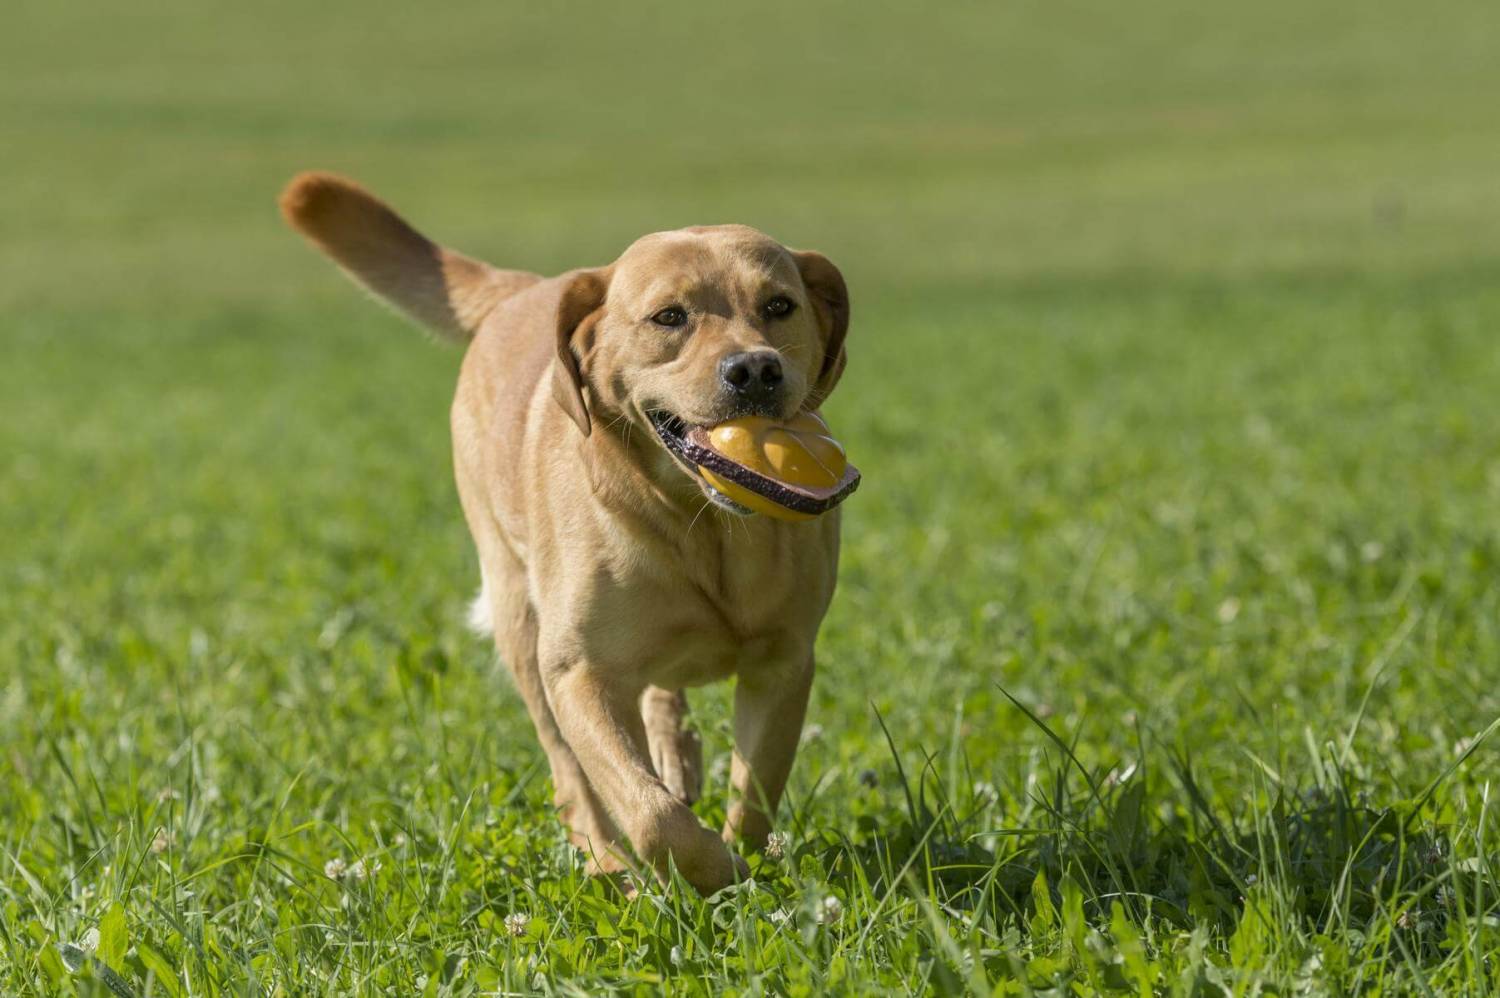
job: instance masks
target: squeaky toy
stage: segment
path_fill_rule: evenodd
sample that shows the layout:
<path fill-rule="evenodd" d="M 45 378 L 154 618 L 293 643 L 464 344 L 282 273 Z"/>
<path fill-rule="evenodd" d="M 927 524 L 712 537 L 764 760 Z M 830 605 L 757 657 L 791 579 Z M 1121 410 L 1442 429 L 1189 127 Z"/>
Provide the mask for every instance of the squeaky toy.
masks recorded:
<path fill-rule="evenodd" d="M 690 457 L 706 481 L 720 493 L 749 510 L 782 520 L 809 520 L 835 507 L 857 488 L 860 472 L 848 463 L 843 447 L 833 438 L 825 421 L 816 413 L 804 412 L 785 423 L 754 415 L 730 420 L 705 430 L 697 429 L 689 436 Z"/>

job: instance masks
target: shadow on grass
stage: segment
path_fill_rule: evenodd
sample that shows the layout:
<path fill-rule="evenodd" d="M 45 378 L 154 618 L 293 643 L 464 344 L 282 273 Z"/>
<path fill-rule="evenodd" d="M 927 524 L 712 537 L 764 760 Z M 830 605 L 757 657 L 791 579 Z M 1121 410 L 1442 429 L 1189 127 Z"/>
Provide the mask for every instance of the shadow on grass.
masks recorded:
<path fill-rule="evenodd" d="M 1500 886 L 1479 826 L 1478 855 L 1457 859 L 1453 815 L 1434 806 L 1435 791 L 1499 725 L 1493 725 L 1417 797 L 1379 808 L 1366 802 L 1333 758 L 1322 759 L 1317 767 L 1324 780 L 1305 792 L 1286 788 L 1268 773 L 1239 815 L 1214 806 L 1199 784 L 1190 758 L 1170 754 L 1165 772 L 1147 775 L 1143 762 L 1102 773 L 1085 769 L 1066 742 L 1020 703 L 1012 700 L 1048 737 L 1062 758 L 1015 801 L 1025 827 L 1004 827 L 992 799 L 950 800 L 931 757 L 910 777 L 888 732 L 887 737 L 905 798 L 905 816 L 898 821 L 862 818 L 856 838 L 817 838 L 802 845 L 793 860 L 804 871 L 820 871 L 843 889 L 914 893 L 998 942 L 1049 923 L 1074 894 L 1089 925 L 1118 925 L 1117 912 L 1156 935 L 1178 932 L 1227 943 L 1251 916 L 1265 922 L 1268 935 L 1295 938 L 1310 952 L 1326 939 L 1411 964 L 1443 959 L 1455 945 L 1449 922 L 1492 926 L 1500 912 Z"/>

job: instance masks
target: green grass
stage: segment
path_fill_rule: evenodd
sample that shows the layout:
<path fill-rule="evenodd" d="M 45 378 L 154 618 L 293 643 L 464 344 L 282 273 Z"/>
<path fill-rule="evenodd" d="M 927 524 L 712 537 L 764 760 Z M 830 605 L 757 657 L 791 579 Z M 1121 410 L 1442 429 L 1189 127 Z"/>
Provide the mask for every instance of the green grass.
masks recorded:
<path fill-rule="evenodd" d="M 1500 713 L 1500 122 L 1499 20 L 1489 5 L 1154 4 L 1140 9 L 1028 5 L 667 7 L 481 4 L 378 12 L 352 5 L 9 5 L 0 41 L 0 660 L 0 993 L 155 995 L 572 992 L 1500 995 L 1500 817 L 1493 802 Z M 651 886 L 632 901 L 583 875 L 549 810 L 548 774 L 522 708 L 490 650 L 461 626 L 478 575 L 451 483 L 445 412 L 458 360 L 356 295 L 277 224 L 272 198 L 290 172 L 317 165 L 361 177 L 442 240 L 501 263 L 551 270 L 608 259 L 639 232 L 697 222 L 742 220 L 839 261 L 856 296 L 850 372 L 828 410 L 867 482 L 848 507 L 840 593 L 824 630 L 810 725 L 782 813 L 784 856 L 752 860 L 753 882 L 711 899 Z M 702 816 L 722 819 L 729 738 L 726 690 L 693 695 L 712 770 Z"/>

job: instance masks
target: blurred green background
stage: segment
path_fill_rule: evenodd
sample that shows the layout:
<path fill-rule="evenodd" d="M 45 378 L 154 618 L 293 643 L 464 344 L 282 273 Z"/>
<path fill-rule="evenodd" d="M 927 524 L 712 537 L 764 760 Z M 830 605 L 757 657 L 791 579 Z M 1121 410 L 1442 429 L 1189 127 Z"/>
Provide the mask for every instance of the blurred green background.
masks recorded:
<path fill-rule="evenodd" d="M 355 174 L 459 245 L 549 270 L 609 257 L 642 231 L 733 217 L 838 255 L 869 295 L 878 288 L 1119 275 L 1230 275 L 1309 268 L 1373 270 L 1468 267 L 1493 258 L 1496 190 L 1495 12 L 1486 3 L 1202 5 L 960 4 L 872 9 L 868 4 L 771 4 L 723 10 L 716 5 L 470 4 L 432 10 L 410 5 L 45 4 L 20 1 L 4 14 L 5 303 L 20 306 L 88 302 L 164 307 L 186 299 L 267 301 L 329 289 L 323 275 L 289 249 L 267 204 L 283 176 L 314 164 Z"/>
<path fill-rule="evenodd" d="M 1410 800 L 1500 711 L 1500 426 L 1500 18 L 1493 3 L 1038 4 L 66 4 L 11 0 L 0 13 L 0 821 L 4 989 L 63 988 L 50 944 L 81 937 L 112 905 L 202 993 L 251 978 L 295 992 L 414 987 L 438 949 L 524 983 L 537 968 L 591 988 L 685 966 L 598 937 L 578 951 L 508 949 L 480 916 L 582 887 L 548 811 L 544 771 L 520 706 L 460 617 L 478 578 L 450 480 L 446 412 L 458 359 L 361 297 L 278 222 L 275 193 L 296 170 L 326 168 L 357 177 L 438 240 L 499 264 L 549 272 L 607 261 L 644 231 L 736 220 L 833 257 L 852 287 L 851 368 L 828 411 L 867 479 L 847 508 L 843 585 L 821 641 L 822 675 L 787 811 L 799 841 L 863 837 L 906 820 L 901 784 L 872 705 L 909 768 L 978 808 L 953 836 L 1031 828 L 1055 746 L 998 692 L 1001 684 L 1058 727 L 1096 776 L 1136 761 L 1161 829 L 1179 828 L 1200 803 L 1230 828 L 1254 829 L 1278 789 Z M 844 964 L 843 987 L 920 987 L 926 909 L 875 904 L 828 873 L 853 917 L 879 910 L 886 931 L 812 940 L 762 983 L 791 991 Z M 1283 871 L 1282 955 L 1238 957 L 1284 984 L 1314 923 L 1364 961 L 1391 956 L 1398 911 L 1370 881 L 1358 940 L 1318 920 L 1337 862 L 1319 893 L 1306 869 Z M 1496 757 L 1488 744 L 1445 784 L 1432 817 L 1458 858 L 1486 853 L 1463 835 Z M 330 855 L 382 855 L 391 909 L 340 909 L 321 866 Z M 1236 927 L 1249 853 L 1222 857 L 1223 908 L 1194 914 L 1220 947 Z M 1189 905 L 1181 857 L 1164 846 L 1132 855 L 1150 892 Z M 723 690 L 696 697 L 712 760 L 729 750 Z M 1004 868 L 1067 870 L 1066 852 L 1019 856 L 1005 836 L 984 842 Z M 1470 980 L 1457 951 L 1415 949 L 1409 965 Z M 248 843 L 275 843 L 277 878 L 240 862 Z M 723 988 L 749 971 L 698 967 Z M 811 873 L 788 904 L 819 896 Z M 554 898 L 559 925 L 582 910 Z M 1197 789 L 1171 774 L 1190 759 Z"/>

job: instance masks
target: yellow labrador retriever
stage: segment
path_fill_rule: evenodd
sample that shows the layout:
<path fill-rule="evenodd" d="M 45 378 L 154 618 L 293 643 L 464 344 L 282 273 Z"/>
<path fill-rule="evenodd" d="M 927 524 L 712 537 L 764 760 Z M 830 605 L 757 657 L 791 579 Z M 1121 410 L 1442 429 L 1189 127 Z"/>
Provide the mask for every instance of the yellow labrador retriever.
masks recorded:
<path fill-rule="evenodd" d="M 296 177 L 280 198 L 285 219 L 360 283 L 421 324 L 467 346 L 451 415 L 457 485 L 483 573 L 475 614 L 512 670 L 551 766 L 559 813 L 597 872 L 626 866 L 625 842 L 661 876 L 670 860 L 704 894 L 731 884 L 745 866 L 726 844 L 764 845 L 795 754 L 814 672 L 814 638 L 834 591 L 839 542 L 839 511 L 800 523 L 754 516 L 714 489 L 666 444 L 695 428 L 753 413 L 783 420 L 822 404 L 842 374 L 850 304 L 839 269 L 818 253 L 790 251 L 754 229 L 729 224 L 645 235 L 612 264 L 551 277 L 492 267 L 430 242 L 369 193 L 343 178 L 315 173 Z M 696 737 L 683 729 L 684 688 L 736 675 L 732 803 L 722 836 L 703 827 L 689 807 L 700 789 Z"/>

